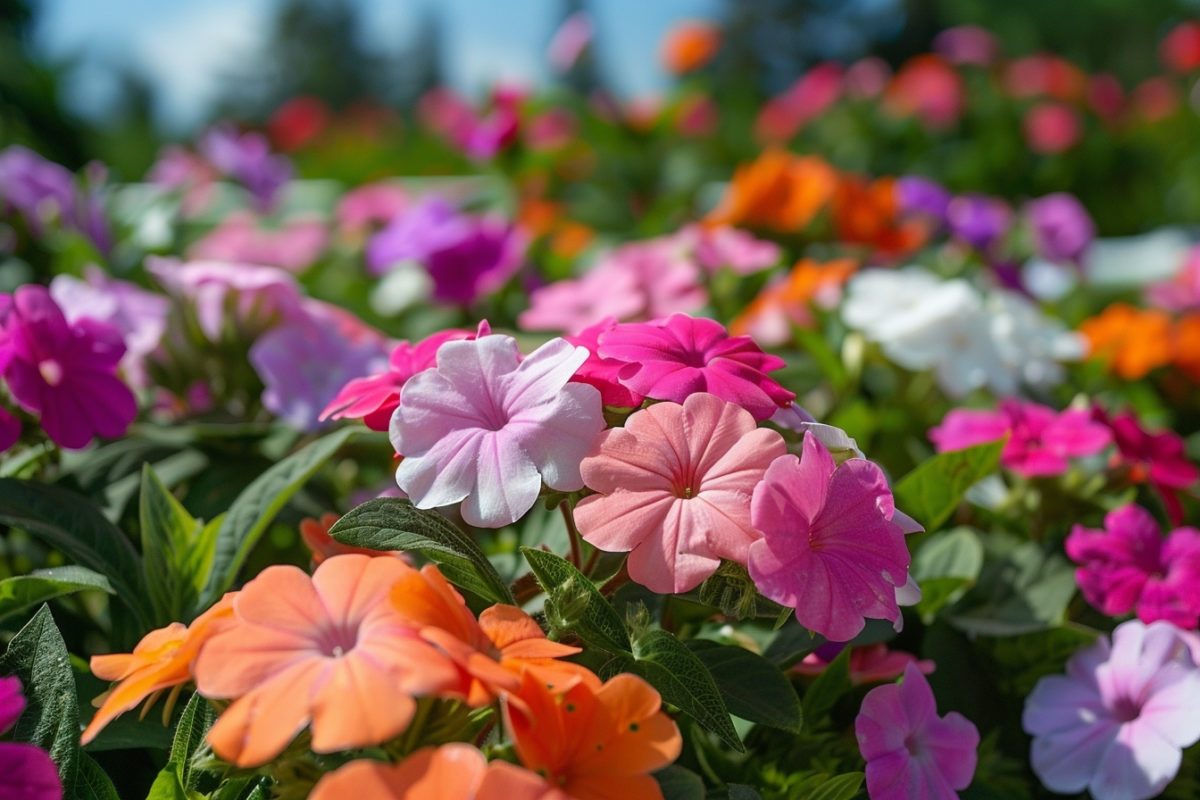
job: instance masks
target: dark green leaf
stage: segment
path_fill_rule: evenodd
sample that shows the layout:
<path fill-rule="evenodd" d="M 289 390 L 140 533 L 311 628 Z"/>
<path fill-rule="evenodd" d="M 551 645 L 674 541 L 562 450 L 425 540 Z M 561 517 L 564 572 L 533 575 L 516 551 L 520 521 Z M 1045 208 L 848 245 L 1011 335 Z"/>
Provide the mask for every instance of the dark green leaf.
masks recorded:
<path fill-rule="evenodd" d="M 664 701 L 675 706 L 696 720 L 702 727 L 716 734 L 727 744 L 739 752 L 746 750 L 734 728 L 721 693 L 704 663 L 690 650 L 669 632 L 659 629 L 650 629 L 634 642 L 634 659 L 629 665 L 630 670 L 643 677 L 660 692 Z"/>
<path fill-rule="evenodd" d="M 65 793 L 65 797 L 69 800 L 121 800 L 111 780 L 101 767 L 87 753 L 80 753 L 77 771 L 74 784 L 70 791 Z"/>
<path fill-rule="evenodd" d="M 802 796 L 805 800 L 850 800 L 857 795 L 864 779 L 864 774 L 860 772 L 854 772 L 838 775 L 827 780 L 810 793 Z"/>
<path fill-rule="evenodd" d="M 0 580 L 0 618 L 19 613 L 33 606 L 54 598 L 82 591 L 100 591 L 111 594 L 115 591 L 106 577 L 87 568 L 71 565 L 35 571 L 31 574 Z"/>
<path fill-rule="evenodd" d="M 938 530 L 955 510 L 970 487 L 997 469 L 1005 440 L 1002 440 L 939 454 L 921 464 L 895 485 L 895 505 L 914 518 L 930 531 Z"/>
<path fill-rule="evenodd" d="M 521 549 L 539 583 L 547 594 L 546 613 L 553 629 L 572 631 L 588 644 L 613 653 L 629 653 L 632 649 L 626 628 L 616 610 L 600 593 L 593 583 L 569 562 L 552 553 L 530 548 Z"/>
<path fill-rule="evenodd" d="M 205 470 L 209 463 L 208 456 L 196 450 L 185 450 L 167 456 L 153 463 L 153 469 L 163 485 L 168 487 L 175 486 Z M 103 498 L 103 506 L 107 517 L 115 521 L 120 519 L 129 503 L 138 494 L 143 482 L 141 473 L 134 472 L 117 481 L 109 484 L 98 491 L 97 498 Z"/>
<path fill-rule="evenodd" d="M 507 585 L 472 538 L 437 512 L 417 509 L 410 501 L 393 498 L 376 498 L 356 507 L 336 522 L 329 532 L 337 541 L 374 550 L 416 552 L 438 564 L 449 581 L 489 602 L 511 604 L 515 602 Z"/>
<path fill-rule="evenodd" d="M 706 796 L 707 800 L 762 800 L 761 796 L 756 790 L 749 786 L 741 784 L 729 784 L 721 788 L 711 791 Z"/>
<path fill-rule="evenodd" d="M 703 640 L 692 640 L 688 645 L 709 670 L 724 699 L 729 712 L 745 720 L 792 732 L 798 732 L 802 725 L 802 710 L 800 701 L 790 682 L 777 667 L 765 658 L 741 647 L 721 645 Z"/>
<path fill-rule="evenodd" d="M 177 724 L 167 767 L 174 769 L 179 775 L 181 784 L 189 790 L 195 787 L 196 779 L 192 767 L 192 759 L 198 749 L 203 745 L 205 737 L 216 719 L 217 715 L 211 704 L 199 694 L 193 694 L 183 711 Z"/>
<path fill-rule="evenodd" d="M 782 670 L 794 665 L 820 646 L 825 641 L 793 620 L 781 627 L 765 650 L 764 656 Z"/>
<path fill-rule="evenodd" d="M 193 607 L 206 576 L 197 574 L 193 562 L 199 559 L 193 555 L 193 542 L 197 539 L 201 524 L 190 515 L 167 489 L 149 464 L 143 466 L 139 508 L 144 571 L 147 590 L 157 614 L 156 622 L 167 625 L 170 621 L 185 619 Z"/>
<path fill-rule="evenodd" d="M 845 647 L 832 662 L 830 662 L 804 693 L 802 701 L 804 718 L 813 726 L 828 713 L 842 696 L 849 692 L 852 687 L 849 670 L 850 647 Z"/>
<path fill-rule="evenodd" d="M 936 533 L 925 539 L 914 557 L 911 572 L 921 587 L 922 597 L 916 608 L 928 625 L 941 609 L 957 600 L 975 583 L 983 566 L 984 554 L 983 544 L 974 530 L 964 527 Z"/>
<path fill-rule="evenodd" d="M 720 609 L 725 616 L 738 620 L 754 618 L 786 619 L 792 610 L 771 601 L 759 594 L 755 585 L 744 566 L 735 562 L 723 561 L 717 571 L 702 583 L 698 591 L 698 599 L 703 604 Z"/>
<path fill-rule="evenodd" d="M 671 765 L 653 774 L 662 792 L 663 800 L 696 800 L 703 797 L 705 789 L 703 781 L 699 775 L 683 767 L 676 765 Z"/>
<path fill-rule="evenodd" d="M 324 436 L 274 465 L 250 484 L 235 500 L 217 531 L 212 564 L 207 581 L 196 607 L 197 612 L 209 607 L 232 586 L 242 565 L 270 524 L 291 498 L 341 447 L 356 432 L 351 427 Z"/>

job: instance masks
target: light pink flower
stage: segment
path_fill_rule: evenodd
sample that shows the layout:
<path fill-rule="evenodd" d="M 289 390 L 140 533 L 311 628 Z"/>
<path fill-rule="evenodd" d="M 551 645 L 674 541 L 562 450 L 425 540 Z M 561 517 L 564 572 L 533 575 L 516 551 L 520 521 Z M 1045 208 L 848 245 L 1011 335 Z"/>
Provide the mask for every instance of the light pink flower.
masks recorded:
<path fill-rule="evenodd" d="M 774 431 L 756 428 L 753 418 L 740 407 L 705 392 L 687 396 L 682 405 L 662 402 L 631 414 L 624 427 L 603 431 L 581 467 L 584 483 L 598 493 L 584 498 L 575 508 L 575 519 L 583 539 L 608 552 L 629 552 L 628 569 L 632 579 L 658 593 L 689 591 L 714 572 L 722 559 L 743 562 L 747 548 L 760 536 L 751 525 L 749 498 L 771 462 L 787 451 L 782 437 Z"/>
<path fill-rule="evenodd" d="M 662 322 L 619 325 L 600 337 L 599 356 L 628 362 L 619 374 L 620 382 L 635 392 L 656 399 L 681 402 L 692 393 L 704 391 L 742 406 L 758 421 L 769 419 L 781 408 L 789 406 L 796 396 L 765 374 L 785 366 L 782 358 L 764 353 L 749 336 L 730 337 L 722 325 L 712 320 L 676 314 Z"/>
<path fill-rule="evenodd" d="M 406 192 L 401 187 L 382 181 L 358 187 L 347 192 L 339 202 L 335 214 L 339 227 L 344 233 L 355 235 L 369 232 L 374 226 L 385 226 L 409 206 L 410 201 Z"/>
<path fill-rule="evenodd" d="M 825 446 L 812 434 L 805 434 L 801 459 L 789 454 L 774 461 L 754 491 L 751 507 L 753 526 L 764 535 L 750 547 L 747 564 L 751 577 L 764 596 L 794 609 L 799 623 L 833 641 L 849 641 L 863 629 L 866 617 L 896 621 L 901 617 L 895 592 L 906 585 L 910 558 L 904 539 L 906 528 L 895 519 L 893 496 L 879 467 L 866 459 L 850 458 L 838 466 Z"/>
<path fill-rule="evenodd" d="M 1151 304 L 1166 310 L 1178 312 L 1200 310 L 1200 246 L 1189 251 L 1187 258 L 1179 272 L 1170 279 L 1148 286 L 1145 293 L 1147 301 Z"/>
<path fill-rule="evenodd" d="M 617 323 L 610 317 L 584 329 L 577 335 L 563 337 L 570 343 L 588 348 L 589 356 L 572 380 L 594 386 L 600 391 L 603 403 L 607 406 L 630 408 L 641 405 L 644 398 L 619 382 L 618 377 L 619 373 L 627 364 L 623 361 L 599 356 L 598 341 L 602 334 L 614 328 Z"/>
<path fill-rule="evenodd" d="M 293 277 L 285 271 L 274 267 L 213 261 L 182 262 L 176 259 L 151 257 L 147 259 L 147 269 L 169 292 L 192 303 L 202 332 L 212 341 L 219 341 L 227 323 L 251 336 L 300 313 L 300 290 Z"/>
<path fill-rule="evenodd" d="M 870 800 L 956 800 L 958 791 L 971 784 L 977 763 L 978 728 L 966 718 L 953 711 L 939 718 L 934 696 L 926 679 L 916 665 L 910 663 L 905 667 L 903 683 L 876 687 L 864 699 L 854 726 L 860 750 L 867 763 L 866 780 Z"/>
<path fill-rule="evenodd" d="M 1012 398 L 1000 400 L 996 410 L 955 409 L 948 413 L 940 425 L 930 430 L 929 435 L 939 452 L 957 450 L 1009 437 L 1002 451 L 1001 462 L 1004 467 L 1026 477 L 1060 475 L 1069 468 L 1069 459 L 1094 455 L 1105 449 L 1113 439 L 1106 425 L 1093 421 L 1091 410 L 1071 408 L 1058 413 L 1049 407 Z"/>
<path fill-rule="evenodd" d="M 1136 610 L 1138 617 L 1146 623 L 1164 619 L 1184 629 L 1194 629 L 1200 621 L 1200 531 L 1190 527 L 1176 528 L 1165 539 L 1155 518 L 1140 506 L 1130 504 L 1107 513 L 1103 531 L 1075 525 L 1065 544 L 1067 555 L 1081 567 L 1076 573 L 1077 581 L 1087 601 L 1108 615 L 1117 616 Z"/>
<path fill-rule="evenodd" d="M 579 464 L 604 424 L 599 392 L 593 387 L 569 381 L 588 356 L 587 350 L 554 338 L 522 360 L 515 338 L 492 334 L 472 341 L 444 342 L 437 351 L 437 366 L 409 378 L 391 423 L 391 442 L 404 457 L 397 472 L 397 482 L 419 508 L 433 508 L 460 503 L 463 520 L 475 526 L 498 527 L 515 522 L 534 505 L 543 483 L 558 491 L 574 491 L 583 487 Z"/>
<path fill-rule="evenodd" d="M 265 227 L 253 214 L 243 212 L 228 215 L 220 224 L 188 249 L 188 258 L 199 261 L 223 261 L 279 267 L 292 272 L 301 272 L 317 261 L 326 247 L 329 238 L 326 226 L 318 217 L 300 217 L 286 221 L 280 228 Z"/>
<path fill-rule="evenodd" d="M 1094 800 L 1145 800 L 1159 795 L 1176 775 L 1181 763 L 1181 751 L 1200 740 L 1200 676 L 1181 631 L 1166 622 L 1144 623 L 1133 619 L 1117 627 L 1110 643 L 1106 637 L 1074 655 L 1067 664 L 1066 674 L 1042 678 L 1026 700 L 1022 721 L 1025 731 L 1034 737 L 1030 758 L 1034 772 L 1049 790 L 1069 795 L 1088 790 Z"/>
<path fill-rule="evenodd" d="M 749 275 L 769 268 L 779 263 L 782 251 L 774 242 L 757 238 L 748 232 L 729 226 L 708 227 L 697 225 L 691 225 L 678 232 L 677 239 L 682 246 L 691 251 L 701 267 L 713 274 L 725 267 L 740 275 Z"/>
<path fill-rule="evenodd" d="M 569 71 L 575 64 L 592 41 L 594 32 L 590 15 L 585 11 L 578 11 L 566 18 L 553 35 L 547 49 L 547 59 L 554 70 L 561 73 Z"/>

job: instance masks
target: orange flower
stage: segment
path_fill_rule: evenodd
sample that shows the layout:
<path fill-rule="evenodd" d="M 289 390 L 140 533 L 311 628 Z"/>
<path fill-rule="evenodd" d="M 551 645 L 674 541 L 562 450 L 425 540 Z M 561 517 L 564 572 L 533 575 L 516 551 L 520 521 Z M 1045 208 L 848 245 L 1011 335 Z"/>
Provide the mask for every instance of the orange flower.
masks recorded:
<path fill-rule="evenodd" d="M 730 325 L 730 333 L 734 335 L 750 335 L 762 345 L 777 346 L 786 342 L 791 335 L 792 326 L 809 327 L 813 321 L 810 307 L 814 302 L 831 305 L 836 302 L 839 289 L 858 268 L 854 260 L 844 259 L 821 263 L 806 258 L 797 263 L 783 281 L 767 286 Z"/>
<path fill-rule="evenodd" d="M 374 557 L 382 556 L 403 557 L 402 553 L 380 551 L 346 545 L 335 540 L 330 536 L 329 531 L 339 518 L 335 513 L 325 513 L 320 519 L 306 518 L 300 522 L 299 530 L 302 540 L 312 553 L 312 561 L 314 565 L 319 565 L 329 557 L 347 554 L 359 554 Z"/>
<path fill-rule="evenodd" d="M 858 177 L 845 176 L 839 183 L 833 199 L 832 209 L 835 228 L 839 239 L 847 243 L 869 245 L 886 255 L 897 256 L 914 251 L 924 243 L 928 233 L 926 223 L 916 219 L 901 221 L 898 217 L 898 201 L 895 179 L 886 177 L 870 182 Z"/>
<path fill-rule="evenodd" d="M 416 571 L 399 559 L 340 554 L 324 561 L 311 577 L 294 566 L 268 566 L 235 597 L 233 623 L 207 641 L 193 667 L 199 693 L 207 697 L 234 700 L 209 732 L 208 740 L 217 756 L 240 767 L 258 766 L 278 755 L 301 730 L 311 724 L 313 751 L 325 753 L 378 744 L 393 738 L 407 727 L 415 710 L 414 695 L 430 695 L 458 685 L 458 669 L 393 610 L 387 599 L 394 584 Z"/>
<path fill-rule="evenodd" d="M 310 800 L 341 800 L 352 797 L 368 800 L 569 800 L 568 796 L 549 785 L 538 775 L 503 761 L 488 763 L 481 752 L 468 744 L 452 743 L 436 748 L 424 748 L 415 752 L 398 764 L 392 765 L 377 761 L 360 760 L 352 762 L 321 779 L 310 796 Z"/>
<path fill-rule="evenodd" d="M 1177 322 L 1175 332 L 1175 364 L 1194 381 L 1200 382 L 1200 314 L 1192 314 L 1182 318 Z"/>
<path fill-rule="evenodd" d="M 710 213 L 705 222 L 714 225 L 750 225 L 785 233 L 795 233 L 803 229 L 831 199 L 837 187 L 837 173 L 830 165 L 816 157 L 801 157 L 776 148 L 764 152 L 753 162 L 738 168 L 719 206 Z"/>
<path fill-rule="evenodd" d="M 234 593 L 230 593 L 188 626 L 178 622 L 150 632 L 141 640 L 131 654 L 93 655 L 90 664 L 93 673 L 102 680 L 117 681 L 117 685 L 94 700 L 98 710 L 82 735 L 82 744 L 88 744 L 116 717 L 135 707 L 148 697 L 146 712 L 164 690 L 173 689 L 164 711 L 164 724 L 182 687 L 192 679 L 192 668 L 200 649 L 210 638 L 229 625 L 233 615 Z"/>
<path fill-rule="evenodd" d="M 677 726 L 661 709 L 661 699 L 657 691 L 639 677 L 621 673 L 599 687 L 580 682 L 565 693 L 550 692 L 530 673 L 524 674 L 519 694 L 507 696 L 503 714 L 521 762 L 571 797 L 581 800 L 662 800 L 661 790 L 651 773 L 675 761 L 681 750 L 681 737 Z"/>
<path fill-rule="evenodd" d="M 1167 313 L 1157 310 L 1143 310 L 1121 303 L 1111 305 L 1099 315 L 1084 321 L 1079 330 L 1088 339 L 1091 356 L 1106 360 L 1111 370 L 1121 377 L 1130 380 L 1142 378 L 1152 370 L 1170 363 L 1173 354 L 1171 320 Z"/>
<path fill-rule="evenodd" d="M 674 74 L 686 74 L 701 68 L 708 64 L 716 54 L 721 44 L 721 35 L 719 30 L 711 24 L 702 21 L 688 20 L 680 23 L 667 34 L 663 41 L 661 56 L 665 69 Z"/>
<path fill-rule="evenodd" d="M 427 565 L 418 572 L 414 571 L 396 583 L 391 592 L 391 604 L 400 616 L 419 629 L 421 637 L 440 648 L 463 670 L 462 694 L 471 706 L 487 705 L 502 693 L 516 690 L 520 685 L 520 675 L 527 670 L 533 671 L 539 681 L 560 691 L 582 680 L 599 684 L 590 671 L 576 664 L 556 660 L 581 652 L 578 648 L 550 641 L 531 617 L 515 606 L 497 605 L 483 611 L 477 622 L 461 596 L 434 565 Z"/>

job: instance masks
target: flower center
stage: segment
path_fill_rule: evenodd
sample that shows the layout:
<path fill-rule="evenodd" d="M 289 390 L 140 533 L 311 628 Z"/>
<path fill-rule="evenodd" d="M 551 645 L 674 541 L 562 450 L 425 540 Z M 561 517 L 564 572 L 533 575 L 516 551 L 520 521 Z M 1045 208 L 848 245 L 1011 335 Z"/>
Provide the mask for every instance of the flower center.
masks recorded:
<path fill-rule="evenodd" d="M 318 645 L 319 651 L 328 658 L 341 658 L 353 650 L 357 643 L 358 631 L 354 629 L 331 628 L 324 631 Z"/>
<path fill-rule="evenodd" d="M 1139 717 L 1141 710 L 1141 704 L 1132 698 L 1122 696 L 1117 698 L 1110 707 L 1110 711 L 1115 719 L 1122 723 L 1131 722 Z"/>
<path fill-rule="evenodd" d="M 53 359 L 45 359 L 38 363 L 38 370 L 43 380 L 52 387 L 58 386 L 63 378 L 63 370 L 61 364 L 57 361 Z"/>
<path fill-rule="evenodd" d="M 915 759 L 921 757 L 923 753 L 923 744 L 919 736 L 915 733 L 908 735 L 904 742 L 904 745 L 909 754 Z"/>

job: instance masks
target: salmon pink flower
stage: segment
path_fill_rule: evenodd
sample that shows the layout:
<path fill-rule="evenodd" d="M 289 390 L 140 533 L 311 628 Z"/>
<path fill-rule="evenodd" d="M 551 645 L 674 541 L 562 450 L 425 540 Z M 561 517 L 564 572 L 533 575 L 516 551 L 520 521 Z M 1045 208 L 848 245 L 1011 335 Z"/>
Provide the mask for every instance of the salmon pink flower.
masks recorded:
<path fill-rule="evenodd" d="M 391 422 L 390 438 L 397 451 L 405 456 L 397 472 L 397 482 L 418 508 L 434 508 L 460 503 L 464 521 L 480 527 L 500 527 L 515 522 L 534 506 L 543 482 L 552 489 L 569 492 L 583 488 L 579 465 L 604 423 L 599 393 L 594 387 L 569 381 L 588 356 L 588 351 L 557 338 L 546 343 L 522 361 L 515 338 L 493 334 L 472 341 L 453 341 L 442 344 L 437 352 L 437 366 L 414 376 L 405 384 L 400 404 Z"/>
<path fill-rule="evenodd" d="M 753 494 L 750 519 L 763 537 L 750 546 L 747 564 L 750 576 L 764 596 L 795 609 L 797 622 L 835 642 L 849 641 L 863 629 L 866 617 L 899 621 L 900 613 L 895 592 L 906 585 L 910 559 L 904 539 L 906 527 L 895 513 L 893 497 L 880 467 L 865 459 L 850 458 L 837 465 L 827 448 L 811 433 L 804 436 L 802 458 L 789 454 L 773 460 Z"/>
<path fill-rule="evenodd" d="M 939 718 L 933 693 L 924 676 L 914 663 L 905 667 L 903 683 L 877 687 L 867 694 L 854 724 L 860 750 L 867 763 L 866 778 L 868 792 L 872 800 L 957 800 L 957 790 L 965 789 L 971 783 L 977 763 L 978 729 L 968 719 L 953 711 Z"/>
<path fill-rule="evenodd" d="M 1200 621 L 1200 531 L 1193 528 L 1176 528 L 1164 540 L 1157 522 L 1149 512 L 1139 506 L 1131 504 L 1107 513 L 1103 531 L 1075 525 L 1065 544 L 1067 555 L 1080 566 L 1075 576 L 1087 601 L 1111 617 L 1135 611 L 1143 622 L 1165 620 L 1185 629 L 1194 629 Z"/>
<path fill-rule="evenodd" d="M 639 677 L 621 673 L 598 687 L 583 681 L 562 694 L 547 689 L 531 674 L 525 673 L 519 693 L 505 697 L 504 717 L 521 762 L 571 798 L 578 800 L 660 800 L 662 793 L 651 773 L 672 763 L 681 751 L 682 740 L 677 726 L 661 709 L 660 693 Z"/>
<path fill-rule="evenodd" d="M 1031 759 L 1033 771 L 1047 788 L 1062 795 L 1088 791 L 1095 800 L 1145 800 L 1159 795 L 1176 775 L 1181 765 L 1181 750 L 1200 741 L 1200 671 L 1194 663 L 1182 632 L 1166 622 L 1144 623 L 1134 619 L 1116 627 L 1110 643 L 1106 637 L 1076 654 L 1067 662 L 1066 675 L 1042 677 L 1026 701 L 1022 721 L 1025 731 L 1033 736 Z"/>
<path fill-rule="evenodd" d="M 693 393 L 706 392 L 744 407 L 758 421 L 769 419 L 779 408 L 788 406 L 796 396 L 766 375 L 786 365 L 779 357 L 766 354 L 747 336 L 730 337 L 721 323 L 676 313 L 663 322 L 619 325 L 600 337 L 600 357 L 617 359 L 628 363 L 619 374 L 620 382 L 635 392 L 656 399 L 682 402 Z"/>
<path fill-rule="evenodd" d="M 0 800 L 61 800 L 63 793 L 61 782 L 55 764 L 44 750 L 32 744 L 9 742 L 0 743 Z M 25 708 L 26 704 L 20 680 L 16 677 L 0 678 L 0 733 L 6 732 L 15 725 Z"/>
<path fill-rule="evenodd" d="M 313 751 L 323 753 L 381 744 L 404 731 L 417 707 L 413 696 L 436 693 L 456 684 L 459 676 L 453 664 L 425 641 L 391 607 L 386 599 L 395 583 L 414 571 L 399 559 L 340 554 L 323 562 L 311 577 L 294 566 L 271 566 L 250 581 L 234 599 L 234 620 L 205 644 L 193 668 L 198 690 L 204 697 L 233 700 L 207 735 L 218 757 L 241 767 L 259 766 L 279 754 L 303 728 L 311 725 Z"/>
<path fill-rule="evenodd" d="M 630 552 L 628 567 L 631 579 L 659 593 L 689 591 L 714 572 L 722 559 L 744 562 L 746 550 L 759 536 L 751 524 L 749 498 L 773 460 L 787 452 L 785 442 L 777 432 L 758 428 L 747 411 L 708 393 L 695 393 L 682 403 L 658 403 L 630 415 L 624 427 L 604 431 L 597 439 L 581 468 L 585 484 L 598 493 L 582 499 L 573 512 L 582 537 L 603 551 Z"/>

